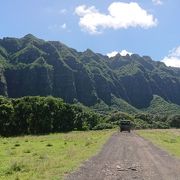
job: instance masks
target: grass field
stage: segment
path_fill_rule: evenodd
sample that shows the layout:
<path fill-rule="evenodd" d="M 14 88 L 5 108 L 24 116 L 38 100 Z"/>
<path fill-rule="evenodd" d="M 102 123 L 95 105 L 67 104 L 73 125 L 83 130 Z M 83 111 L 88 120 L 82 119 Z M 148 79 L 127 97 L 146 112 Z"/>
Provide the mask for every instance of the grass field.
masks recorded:
<path fill-rule="evenodd" d="M 179 157 L 180 157 L 180 129 L 169 129 L 165 130 L 141 130 L 137 131 L 138 134 L 143 137 L 149 140 L 153 143 L 166 150 L 172 155 Z"/>
<path fill-rule="evenodd" d="M 0 180 L 23 180 L 42 180 L 50 180 L 63 179 L 64 175 L 72 171 L 80 165 L 80 163 L 97 153 L 98 151 L 114 131 L 115 130 L 105 130 L 101 131 L 75 132 L 63 134 L 65 133 L 54 134 L 41 136 L 28 136 L 9 138 L 0 138 Z"/>

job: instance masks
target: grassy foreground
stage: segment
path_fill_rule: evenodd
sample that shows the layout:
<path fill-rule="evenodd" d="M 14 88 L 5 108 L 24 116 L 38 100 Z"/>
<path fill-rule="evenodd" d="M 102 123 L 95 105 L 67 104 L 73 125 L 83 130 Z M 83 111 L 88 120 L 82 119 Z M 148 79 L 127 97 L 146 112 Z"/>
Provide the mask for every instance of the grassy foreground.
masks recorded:
<path fill-rule="evenodd" d="M 29 136 L 9 138 L 0 138 L 0 179 L 3 180 L 17 180 L 21 179 L 26 180 L 34 180 L 38 179 L 49 180 L 62 179 L 65 174 L 73 170 L 79 166 L 81 162 L 87 159 L 97 153 L 97 152 L 102 146 L 114 131 L 112 130 L 104 130 L 102 131 L 74 132 L 64 134 L 64 133 L 46 135 L 44 136 Z"/>
<path fill-rule="evenodd" d="M 176 156 L 179 157 L 180 157 L 180 129 L 169 129 L 165 130 L 141 130 L 137 131 L 137 135 L 138 134 L 143 137 L 149 140 L 153 143 L 166 150 L 171 154 Z"/>

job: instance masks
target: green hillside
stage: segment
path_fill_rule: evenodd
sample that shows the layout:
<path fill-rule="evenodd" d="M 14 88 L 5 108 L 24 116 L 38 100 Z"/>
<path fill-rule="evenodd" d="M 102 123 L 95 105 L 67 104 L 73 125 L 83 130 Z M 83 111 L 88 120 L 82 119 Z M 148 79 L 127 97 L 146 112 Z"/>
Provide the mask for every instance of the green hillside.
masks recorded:
<path fill-rule="evenodd" d="M 166 101 L 162 98 L 156 95 L 154 95 L 153 99 L 150 104 L 150 105 L 146 110 L 145 108 L 145 112 L 151 113 L 154 114 L 169 114 L 167 115 L 174 114 L 178 114 L 176 113 L 180 114 L 180 106 L 172 103 L 170 103 Z"/>
<path fill-rule="evenodd" d="M 166 109 L 170 108 L 170 112 L 177 111 L 179 107 L 171 104 L 175 104 L 180 105 L 180 69 L 168 67 L 162 62 L 153 61 L 149 56 L 140 56 L 136 54 L 123 56 L 118 53 L 115 57 L 109 58 L 99 53 L 95 53 L 89 49 L 83 52 L 79 52 L 74 49 L 68 47 L 62 43 L 57 41 L 45 41 L 29 34 L 21 38 L 6 38 L 0 39 L 0 95 L 16 98 L 26 96 L 46 96 L 50 95 L 62 98 L 64 101 L 69 103 L 78 102 L 99 111 L 110 111 L 114 110 L 127 111 L 131 113 L 138 112 L 138 109 L 148 109 L 146 110 L 153 113 L 157 111 L 155 106 L 161 104 L 159 108 L 161 109 L 166 108 Z M 164 99 L 155 103 L 153 98 L 156 95 Z"/>

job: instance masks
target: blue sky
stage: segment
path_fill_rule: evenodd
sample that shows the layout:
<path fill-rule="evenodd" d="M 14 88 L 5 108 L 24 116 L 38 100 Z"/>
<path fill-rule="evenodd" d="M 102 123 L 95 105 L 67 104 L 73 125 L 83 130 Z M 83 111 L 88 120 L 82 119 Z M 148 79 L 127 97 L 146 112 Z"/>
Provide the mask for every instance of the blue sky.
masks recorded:
<path fill-rule="evenodd" d="M 38 37 L 47 40 L 58 40 L 79 51 L 83 51 L 89 48 L 96 52 L 104 54 L 110 53 L 114 51 L 120 52 L 124 50 L 142 55 L 149 55 L 155 60 L 163 60 L 168 65 L 180 67 L 180 13 L 179 9 L 180 5 L 180 0 L 133 0 L 135 1 L 125 0 L 120 1 L 114 0 L 65 0 L 67 1 L 59 0 L 1 0 L 0 13 L 1 20 L 0 29 L 0 38 L 7 37 L 21 37 L 29 33 L 33 34 Z"/>

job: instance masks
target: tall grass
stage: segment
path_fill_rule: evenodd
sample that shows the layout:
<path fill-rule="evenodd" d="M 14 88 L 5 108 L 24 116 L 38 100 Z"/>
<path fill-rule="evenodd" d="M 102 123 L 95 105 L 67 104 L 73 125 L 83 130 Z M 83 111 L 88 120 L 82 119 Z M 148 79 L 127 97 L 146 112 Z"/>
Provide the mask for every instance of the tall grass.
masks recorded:
<path fill-rule="evenodd" d="M 53 134 L 42 136 L 29 136 L 10 138 L 0 138 L 0 179 L 3 180 L 33 179 L 44 180 L 59 179 L 63 179 L 64 175 L 72 171 L 76 168 L 85 160 L 97 153 L 103 145 L 113 132 L 113 130 L 105 130 L 101 131 L 75 132 L 67 133 Z"/>

